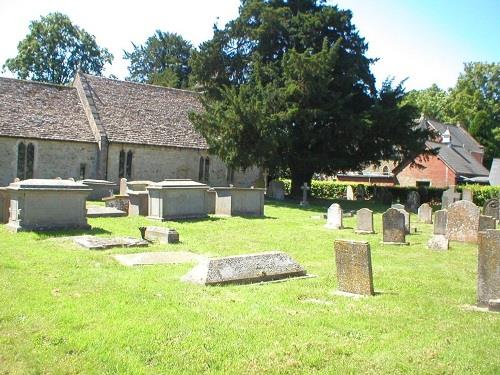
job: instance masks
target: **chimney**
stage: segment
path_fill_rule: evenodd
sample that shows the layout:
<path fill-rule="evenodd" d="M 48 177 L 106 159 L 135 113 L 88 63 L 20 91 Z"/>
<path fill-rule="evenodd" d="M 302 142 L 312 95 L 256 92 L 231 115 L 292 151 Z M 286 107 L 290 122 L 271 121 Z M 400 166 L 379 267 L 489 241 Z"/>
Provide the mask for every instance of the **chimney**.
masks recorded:
<path fill-rule="evenodd" d="M 441 143 L 446 144 L 449 146 L 451 145 L 451 135 L 449 129 L 447 128 L 445 132 L 442 134 L 442 138 Z"/>

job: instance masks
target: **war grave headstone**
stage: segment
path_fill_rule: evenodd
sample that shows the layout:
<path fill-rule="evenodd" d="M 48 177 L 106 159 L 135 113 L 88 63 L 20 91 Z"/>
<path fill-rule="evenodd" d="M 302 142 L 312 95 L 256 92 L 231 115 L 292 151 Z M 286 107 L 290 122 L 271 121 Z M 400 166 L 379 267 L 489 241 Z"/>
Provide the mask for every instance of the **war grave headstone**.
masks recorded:
<path fill-rule="evenodd" d="M 409 234 L 411 229 L 410 226 L 410 213 L 408 212 L 404 209 L 399 209 L 402 214 L 403 212 L 404 218 L 405 228 L 406 234 Z"/>
<path fill-rule="evenodd" d="M 391 207 L 392 208 L 399 209 L 403 209 L 403 211 L 405 207 L 403 207 L 405 206 L 399 203 L 394 203 L 396 204 L 392 204 Z"/>
<path fill-rule="evenodd" d="M 496 229 L 496 221 L 494 217 L 484 215 L 480 215 L 479 218 L 478 232 L 479 231 L 483 231 L 489 229 Z"/>
<path fill-rule="evenodd" d="M 351 201 L 355 199 L 354 192 L 352 186 L 348 185 L 346 189 L 346 194 L 347 200 L 351 200 Z"/>
<path fill-rule="evenodd" d="M 449 205 L 461 199 L 461 194 L 455 191 L 454 187 L 452 186 L 447 190 L 443 192 L 441 200 L 441 208 L 443 209 L 447 209 Z"/>
<path fill-rule="evenodd" d="M 483 210 L 483 215 L 494 217 L 497 221 L 500 219 L 500 204 L 499 199 L 495 198 L 491 198 L 493 199 L 489 199 L 484 203 Z"/>
<path fill-rule="evenodd" d="M 309 201 L 308 203 L 307 197 L 308 191 L 312 190 L 311 189 L 308 185 L 307 182 L 304 182 L 303 186 L 301 186 L 302 194 L 303 192 L 302 200 L 300 203 L 301 206 L 309 206 Z"/>
<path fill-rule="evenodd" d="M 364 200 L 366 196 L 366 193 L 364 185 L 357 185 L 356 187 L 355 196 L 356 200 Z"/>
<path fill-rule="evenodd" d="M 182 281 L 205 285 L 243 284 L 248 283 L 268 281 L 297 277 L 306 276 L 306 270 L 286 253 L 280 252 L 270 252 L 266 253 L 249 254 L 216 258 L 211 258 L 201 262 L 190 271 L 186 275 L 182 277 Z"/>
<path fill-rule="evenodd" d="M 421 222 L 427 224 L 432 224 L 432 208 L 429 204 L 425 203 L 418 208 L 418 217 Z"/>
<path fill-rule="evenodd" d="M 113 256 L 121 265 L 130 266 L 153 265 L 170 264 L 195 263 L 208 259 L 204 256 L 187 251 L 180 251 L 176 252 L 170 251 L 168 252 L 152 252 L 128 254 L 117 254 Z"/>
<path fill-rule="evenodd" d="M 405 206 L 405 210 L 409 212 L 417 213 L 417 211 L 420 205 L 420 196 L 418 192 L 416 191 L 410 191 L 408 194 L 407 200 Z"/>
<path fill-rule="evenodd" d="M 367 208 L 360 208 L 362 209 L 358 210 L 356 215 L 357 221 L 356 233 L 361 234 L 373 234 L 374 232 L 373 217 L 373 211 Z"/>
<path fill-rule="evenodd" d="M 472 202 L 460 200 L 449 205 L 448 209 L 446 229 L 446 237 L 450 240 L 464 242 L 477 242 L 477 237 L 479 226 L 480 209 Z"/>
<path fill-rule="evenodd" d="M 141 230 L 141 234 L 142 238 L 146 240 L 151 242 L 168 243 L 179 243 L 179 234 L 175 229 L 171 228 L 160 227 L 152 226 L 143 227 L 139 228 Z"/>
<path fill-rule="evenodd" d="M 340 205 L 335 203 L 334 203 L 328 208 L 327 215 L 327 223 L 325 224 L 325 228 L 332 229 L 342 229 L 343 227 L 343 211 Z"/>
<path fill-rule="evenodd" d="M 406 234 L 405 225 L 405 215 L 398 209 L 393 208 L 389 208 L 382 216 L 383 232 L 383 244 L 408 245 L 405 238 Z"/>
<path fill-rule="evenodd" d="M 131 237 L 100 237 L 88 235 L 72 237 L 73 242 L 81 246 L 91 250 L 103 250 L 116 247 L 144 247 L 150 245 L 147 241 Z"/>
<path fill-rule="evenodd" d="M 447 210 L 439 210 L 434 213 L 434 229 L 433 233 L 436 235 L 445 235 L 446 233 L 447 214 Z"/>
<path fill-rule="evenodd" d="M 10 199 L 9 221 L 6 227 L 13 231 L 32 230 L 42 231 L 49 230 L 80 229 L 91 229 L 87 222 L 86 209 L 86 199 L 91 190 L 84 184 L 68 180 L 34 179 L 30 179 L 11 183 L 7 188 Z"/>
<path fill-rule="evenodd" d="M 473 194 L 472 190 L 465 188 L 463 189 L 462 190 L 462 200 L 466 200 L 472 202 L 473 202 Z"/>
<path fill-rule="evenodd" d="M 372 268 L 370 246 L 367 242 L 361 241 L 339 240 L 335 240 L 334 245 L 338 290 L 343 292 L 360 295 L 374 295 Z"/>
<path fill-rule="evenodd" d="M 490 229 L 479 233 L 478 242 L 478 270 L 477 293 L 477 303 L 479 307 L 485 307 L 489 305 L 491 300 L 496 300 L 500 299 L 500 230 L 494 230 Z M 493 302 L 491 307 L 495 308 L 495 302 Z"/>
<path fill-rule="evenodd" d="M 105 180 L 89 179 L 79 180 L 78 182 L 82 183 L 88 186 L 91 190 L 91 192 L 87 198 L 89 200 L 100 200 L 103 198 L 110 196 L 109 192 L 117 188 L 117 184 L 113 182 Z"/>
<path fill-rule="evenodd" d="M 278 180 L 272 180 L 269 184 L 266 195 L 269 198 L 279 200 L 284 200 L 285 198 L 285 186 L 283 182 Z"/>

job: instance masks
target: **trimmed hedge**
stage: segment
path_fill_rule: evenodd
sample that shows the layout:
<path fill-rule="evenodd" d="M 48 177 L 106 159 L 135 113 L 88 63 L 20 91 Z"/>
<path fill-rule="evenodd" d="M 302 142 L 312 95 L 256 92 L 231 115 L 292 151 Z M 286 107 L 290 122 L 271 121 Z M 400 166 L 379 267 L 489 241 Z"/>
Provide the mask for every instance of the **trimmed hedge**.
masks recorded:
<path fill-rule="evenodd" d="M 347 186 L 351 185 L 355 190 L 356 184 L 343 183 L 335 181 L 312 180 L 311 185 L 311 196 L 315 198 L 324 199 L 342 199 L 346 197 Z M 429 202 L 432 204 L 438 204 L 441 200 L 442 193 L 447 189 L 441 188 L 424 188 L 410 187 L 394 186 L 385 188 L 392 193 L 393 198 L 393 202 L 406 202 L 407 196 L 410 191 L 419 191 L 422 203 Z M 473 193 L 473 199 L 475 204 L 479 206 L 483 206 L 485 201 L 491 198 L 500 197 L 500 187 L 496 186 L 476 185 L 463 185 L 455 187 L 457 191 L 462 191 L 463 188 L 469 188 Z M 285 194 L 289 195 L 291 187 L 291 180 L 287 179 L 281 179 L 285 187 Z M 369 197 L 373 197 L 375 185 L 364 185 L 366 193 Z"/>

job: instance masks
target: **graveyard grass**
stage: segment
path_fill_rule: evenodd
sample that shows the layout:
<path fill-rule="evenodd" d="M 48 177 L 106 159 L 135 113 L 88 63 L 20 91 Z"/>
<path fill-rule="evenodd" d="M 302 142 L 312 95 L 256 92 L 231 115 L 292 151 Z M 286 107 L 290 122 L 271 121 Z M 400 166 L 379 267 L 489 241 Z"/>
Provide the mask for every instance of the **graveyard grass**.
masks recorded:
<path fill-rule="evenodd" d="M 452 242 L 449 252 L 434 252 L 425 247 L 433 225 L 417 223 L 418 233 L 407 237 L 411 246 L 381 246 L 381 214 L 387 207 L 368 203 L 339 201 L 344 210 L 368 207 L 375 211 L 375 235 L 354 234 L 355 218 L 344 218 L 345 230 L 324 229 L 325 220 L 310 217 L 325 213 L 330 202 L 322 201 L 305 209 L 293 203 L 266 202 L 264 218 L 224 218 L 158 223 L 142 218 L 89 219 L 94 234 L 101 236 L 118 235 L 139 236 L 138 226 L 161 225 L 177 228 L 182 242 L 174 245 L 155 245 L 148 248 L 121 249 L 93 252 L 80 248 L 63 238 L 73 232 L 51 234 L 29 233 L 12 234 L 0 225 L 0 374 L 132 374 L 187 373 L 261 374 L 430 373 L 469 373 L 498 374 L 500 370 L 500 314 L 468 311 L 464 306 L 476 303 L 477 246 Z M 228 255 L 276 250 L 285 251 L 317 277 L 283 282 L 219 287 L 204 287 L 178 281 L 193 265 L 185 264 L 126 268 L 117 263 L 110 254 L 162 250 L 188 250 L 207 255 Z M 368 240 L 371 246 L 376 297 L 356 299 L 332 295 L 337 286 L 332 242 L 337 238 Z M 412 224 L 417 222 L 416 214 L 411 216 Z"/>

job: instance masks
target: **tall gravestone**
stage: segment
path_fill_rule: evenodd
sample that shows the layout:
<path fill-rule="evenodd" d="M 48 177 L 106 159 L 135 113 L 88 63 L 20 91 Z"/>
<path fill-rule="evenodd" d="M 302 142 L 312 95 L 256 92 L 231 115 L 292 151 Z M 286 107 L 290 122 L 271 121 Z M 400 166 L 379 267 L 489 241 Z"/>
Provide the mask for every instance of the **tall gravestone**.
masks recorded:
<path fill-rule="evenodd" d="M 454 187 L 450 187 L 449 189 L 443 192 L 442 197 L 442 201 L 441 199 L 442 204 L 441 208 L 443 209 L 447 209 L 449 205 L 459 200 L 460 200 L 461 196 L 460 193 L 456 192 L 454 189 Z"/>
<path fill-rule="evenodd" d="M 473 202 L 460 200 L 449 205 L 448 210 L 446 230 L 446 235 L 449 240 L 464 242 L 477 242 L 477 238 L 479 227 L 479 222 L 480 210 Z"/>
<path fill-rule="evenodd" d="M 423 203 L 418 209 L 418 216 L 419 220 L 423 223 L 430 224 L 432 224 L 432 209 L 430 205 L 426 203 Z"/>
<path fill-rule="evenodd" d="M 477 293 L 477 300 L 478 306 L 482 307 L 487 306 L 490 302 L 490 300 L 500 299 L 500 230 L 490 230 L 492 229 L 479 233 L 478 244 L 478 270 Z"/>
<path fill-rule="evenodd" d="M 399 210 L 394 208 L 390 208 L 382 215 L 383 231 L 383 243 L 390 244 L 407 244 L 405 237 L 406 233 L 405 228 L 405 217 L 403 213 Z"/>
<path fill-rule="evenodd" d="M 405 206 L 405 210 L 409 212 L 417 213 L 417 211 L 420 205 L 420 196 L 418 192 L 416 191 L 410 191 L 408 194 L 407 200 Z"/>
<path fill-rule="evenodd" d="M 500 208 L 499 199 L 495 198 L 493 198 L 488 200 L 484 203 L 483 210 L 483 215 L 494 217 L 496 220 L 500 220 Z"/>
<path fill-rule="evenodd" d="M 334 203 L 328 208 L 327 217 L 327 222 L 325 226 L 326 228 L 331 229 L 342 229 L 343 227 L 343 211 L 340 205 L 335 203 Z"/>
<path fill-rule="evenodd" d="M 278 180 L 272 180 L 269 184 L 269 185 L 267 189 L 267 197 L 278 200 L 284 200 L 285 196 L 285 187 L 283 182 Z"/>
<path fill-rule="evenodd" d="M 370 246 L 368 242 L 343 240 L 336 240 L 334 244 L 338 289 L 343 292 L 361 295 L 374 295 L 372 268 Z"/>
<path fill-rule="evenodd" d="M 465 188 L 463 189 L 462 190 L 462 200 L 466 200 L 472 202 L 473 202 L 473 194 L 472 190 Z"/>
<path fill-rule="evenodd" d="M 373 216 L 373 211 L 367 208 L 360 208 L 362 209 L 358 210 L 356 215 L 357 223 L 356 233 L 363 234 L 370 234 L 374 233 Z"/>
<path fill-rule="evenodd" d="M 354 193 L 353 189 L 349 184 L 346 189 L 346 194 L 347 200 L 352 200 L 350 201 L 354 200 L 355 196 L 354 198 Z"/>
<path fill-rule="evenodd" d="M 434 232 L 432 232 L 436 235 L 445 235 L 446 233 L 447 214 L 447 210 L 439 210 L 435 212 L 434 217 Z"/>

